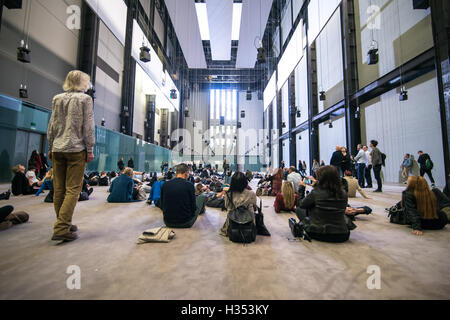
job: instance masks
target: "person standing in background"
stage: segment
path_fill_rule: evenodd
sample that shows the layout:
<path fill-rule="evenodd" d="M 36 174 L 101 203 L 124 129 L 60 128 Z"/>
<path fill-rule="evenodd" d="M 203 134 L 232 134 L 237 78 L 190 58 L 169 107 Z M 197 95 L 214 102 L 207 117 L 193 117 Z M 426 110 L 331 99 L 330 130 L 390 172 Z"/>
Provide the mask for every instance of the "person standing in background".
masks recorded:
<path fill-rule="evenodd" d="M 363 149 L 366 155 L 366 163 L 365 174 L 365 178 L 367 182 L 367 186 L 363 188 L 373 188 L 372 181 L 371 171 L 373 167 L 372 164 L 372 157 L 370 151 L 369 151 L 367 146 L 364 146 Z"/>
<path fill-rule="evenodd" d="M 424 151 L 418 151 L 419 157 L 417 161 L 420 165 L 420 176 L 424 178 L 425 173 L 427 174 L 431 182 L 431 186 L 435 188 L 435 181 L 432 175 L 432 170 L 434 166 L 434 165 L 429 155 L 425 153 L 422 152 Z"/>
<path fill-rule="evenodd" d="M 407 181 L 412 168 L 412 161 L 411 157 L 409 153 L 408 153 L 406 154 L 405 154 L 401 167 L 401 174 L 403 179 L 402 183 L 407 184 Z"/>
<path fill-rule="evenodd" d="M 377 148 L 378 144 L 379 143 L 375 140 L 370 141 L 370 146 L 372 149 L 372 153 L 371 151 L 373 169 L 375 177 L 377 181 L 377 189 L 373 192 L 382 192 L 382 186 L 381 171 L 383 162 L 382 155 L 381 151 Z"/>
<path fill-rule="evenodd" d="M 342 156 L 341 170 L 344 174 L 345 172 L 346 171 L 351 171 L 351 160 L 350 156 L 347 152 L 346 148 L 344 147 L 341 148 Z"/>
<path fill-rule="evenodd" d="M 72 225 L 72 218 L 82 187 L 86 164 L 94 160 L 93 150 L 95 143 L 95 127 L 93 109 L 93 99 L 85 93 L 88 89 L 90 84 L 90 76 L 78 70 L 68 72 L 63 88 L 65 92 L 54 97 L 52 103 L 52 113 L 47 130 L 47 136 L 49 148 L 49 157 L 53 164 L 54 207 L 57 219 L 54 228 L 52 240 L 72 241 L 77 239 L 78 226 Z"/>
<path fill-rule="evenodd" d="M 282 160 L 280 166 L 281 169 L 283 170 L 285 167 L 285 162 L 286 161 Z"/>
<path fill-rule="evenodd" d="M 365 184 L 365 172 L 367 160 L 367 156 L 363 149 L 363 146 L 359 143 L 357 147 L 358 153 L 354 159 L 357 163 L 356 167 L 357 173 L 358 183 L 361 188 L 364 188 Z"/>
<path fill-rule="evenodd" d="M 342 147 L 340 146 L 336 146 L 336 150 L 335 153 L 334 151 L 330 160 L 330 165 L 331 165 L 337 168 L 340 173 L 341 176 L 343 176 L 342 167 L 342 162 L 344 157 L 342 153 Z"/>
<path fill-rule="evenodd" d="M 121 172 L 125 169 L 123 158 L 123 157 L 121 157 L 118 162 L 117 165 L 120 173 Z"/>
<path fill-rule="evenodd" d="M 128 161 L 128 167 L 134 169 L 134 161 L 132 157 L 130 157 L 130 159 Z"/>

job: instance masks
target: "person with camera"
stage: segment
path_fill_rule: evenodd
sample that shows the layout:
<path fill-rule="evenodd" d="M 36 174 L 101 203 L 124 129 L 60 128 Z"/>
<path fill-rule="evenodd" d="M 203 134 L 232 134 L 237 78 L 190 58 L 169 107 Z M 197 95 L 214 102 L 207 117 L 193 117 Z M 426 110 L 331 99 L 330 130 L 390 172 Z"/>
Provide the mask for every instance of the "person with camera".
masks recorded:
<path fill-rule="evenodd" d="M 320 241 L 336 243 L 344 242 L 348 240 L 350 236 L 350 232 L 345 215 L 347 207 L 348 197 L 343 185 L 338 169 L 333 166 L 324 166 L 317 170 L 317 180 L 311 177 L 303 180 L 300 184 L 299 192 L 300 194 L 300 200 L 296 212 L 297 216 L 303 224 L 305 230 L 310 238 Z M 315 188 L 305 197 L 306 185 L 309 184 Z"/>

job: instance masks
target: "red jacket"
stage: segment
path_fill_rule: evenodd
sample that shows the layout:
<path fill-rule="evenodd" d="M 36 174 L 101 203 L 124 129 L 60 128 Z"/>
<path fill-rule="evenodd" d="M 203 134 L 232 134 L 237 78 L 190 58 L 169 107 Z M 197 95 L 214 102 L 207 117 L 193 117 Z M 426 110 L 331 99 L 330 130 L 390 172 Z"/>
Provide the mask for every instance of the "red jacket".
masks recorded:
<path fill-rule="evenodd" d="M 299 195 L 295 194 L 295 200 L 293 208 L 286 208 L 284 202 L 284 198 L 282 194 L 283 193 L 278 193 L 275 200 L 274 205 L 275 211 L 276 213 L 280 213 L 282 211 L 291 211 L 296 209 L 296 205 L 298 200 L 298 196 Z"/>

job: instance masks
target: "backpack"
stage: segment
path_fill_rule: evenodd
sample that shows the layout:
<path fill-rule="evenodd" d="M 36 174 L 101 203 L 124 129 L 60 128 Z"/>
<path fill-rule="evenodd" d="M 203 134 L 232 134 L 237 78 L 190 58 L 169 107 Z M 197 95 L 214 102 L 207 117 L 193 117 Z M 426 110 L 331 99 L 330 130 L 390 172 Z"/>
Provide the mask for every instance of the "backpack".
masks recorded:
<path fill-rule="evenodd" d="M 401 205 L 401 202 L 398 202 L 397 204 L 388 209 L 384 209 L 388 212 L 388 216 L 390 219 L 390 223 L 404 225 L 408 224 L 407 223 L 406 213 L 404 209 Z"/>
<path fill-rule="evenodd" d="M 238 243 L 251 243 L 255 241 L 257 232 L 256 226 L 254 221 L 255 217 L 254 213 L 250 211 L 250 210 L 243 206 L 236 208 L 232 200 L 232 194 L 231 196 L 231 200 L 228 193 L 229 200 L 233 207 L 233 209 L 228 212 L 229 225 L 227 231 L 227 235 L 229 239 L 233 242 Z"/>
<path fill-rule="evenodd" d="M 384 167 L 386 164 L 386 154 L 385 154 L 381 152 L 382 164 Z"/>
<path fill-rule="evenodd" d="M 50 190 L 46 197 L 45 196 L 44 202 L 49 203 L 53 203 L 53 197 L 54 191 L 52 190 Z"/>
<path fill-rule="evenodd" d="M 428 170 L 432 170 L 434 166 L 434 165 L 431 159 L 427 159 L 425 163 L 425 169 Z"/>

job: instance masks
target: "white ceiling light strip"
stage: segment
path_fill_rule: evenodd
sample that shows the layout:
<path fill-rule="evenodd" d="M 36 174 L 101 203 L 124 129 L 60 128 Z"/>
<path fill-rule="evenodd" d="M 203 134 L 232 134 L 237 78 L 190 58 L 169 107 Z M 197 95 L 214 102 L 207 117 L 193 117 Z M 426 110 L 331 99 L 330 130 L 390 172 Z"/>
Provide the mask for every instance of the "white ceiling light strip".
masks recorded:
<path fill-rule="evenodd" d="M 234 41 L 238 41 L 240 36 L 240 32 L 242 13 L 242 3 L 234 3 L 233 5 L 233 9 L 232 28 L 232 40 Z"/>

